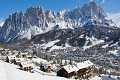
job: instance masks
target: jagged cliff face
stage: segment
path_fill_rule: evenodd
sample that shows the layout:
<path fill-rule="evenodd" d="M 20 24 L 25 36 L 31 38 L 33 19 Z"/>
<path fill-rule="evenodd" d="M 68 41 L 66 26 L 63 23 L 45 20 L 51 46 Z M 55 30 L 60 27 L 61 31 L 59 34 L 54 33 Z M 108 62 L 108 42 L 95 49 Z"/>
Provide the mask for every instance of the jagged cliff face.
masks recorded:
<path fill-rule="evenodd" d="M 106 12 L 105 14 L 101 7 L 96 5 L 98 4 L 92 1 L 84 5 L 81 9 L 78 7 L 70 11 L 66 11 L 64 10 L 57 13 L 50 10 L 49 10 L 45 12 L 43 7 L 31 8 L 33 7 L 31 7 L 27 9 L 25 14 L 22 12 L 16 12 L 10 15 L 9 16 L 6 20 L 0 31 L 1 31 L 0 36 L 0 42 L 8 42 L 13 39 L 16 38 L 19 40 L 20 39 L 30 39 L 36 35 L 43 33 L 45 33 L 52 30 L 61 29 L 66 29 L 70 28 L 73 29 L 75 28 L 88 26 L 93 25 L 103 25 L 107 27 L 115 27 L 114 23 L 110 20 L 107 17 Z"/>
<path fill-rule="evenodd" d="M 95 2 L 91 2 L 86 4 L 81 8 L 82 15 L 83 14 L 85 15 L 82 17 L 90 19 L 91 18 L 98 18 L 102 20 L 103 19 L 108 16 L 105 14 L 106 13 L 102 10 L 103 9 L 99 7 L 101 6 L 97 6 Z"/>
<path fill-rule="evenodd" d="M 24 30 L 25 30 L 30 27 L 30 25 L 27 18 L 26 18 L 22 12 L 17 12 L 8 16 L 10 17 L 8 18 L 7 18 L 2 28 L 1 33 L 1 40 L 5 40 L 6 41 L 13 38 L 14 37 L 20 32 Z"/>

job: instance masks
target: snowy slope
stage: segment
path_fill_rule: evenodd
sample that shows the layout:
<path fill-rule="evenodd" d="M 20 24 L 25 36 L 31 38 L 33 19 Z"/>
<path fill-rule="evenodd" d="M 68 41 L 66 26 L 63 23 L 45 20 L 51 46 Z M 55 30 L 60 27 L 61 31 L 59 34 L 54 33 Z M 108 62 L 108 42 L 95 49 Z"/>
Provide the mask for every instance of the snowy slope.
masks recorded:
<path fill-rule="evenodd" d="M 33 73 L 26 72 L 21 70 L 20 69 L 17 65 L 11 64 L 4 62 L 3 63 L 0 59 L 0 71 L 3 71 L 1 72 L 0 73 L 0 77 L 1 75 L 0 80 L 42 80 L 40 79 L 49 80 L 47 79 L 52 80 L 68 80 L 68 79 L 60 77 L 58 77 L 54 75 L 52 75 L 52 76 L 48 74 L 49 75 L 43 75 L 41 71 L 40 73 L 38 68 L 38 70 L 34 70 L 36 71 Z"/>
<path fill-rule="evenodd" d="M 116 50 L 110 51 L 108 52 L 111 53 L 117 56 L 120 56 L 120 49 Z"/>
<path fill-rule="evenodd" d="M 42 47 L 44 49 L 50 48 L 49 52 L 50 51 L 53 51 L 55 49 L 66 49 L 68 47 L 72 47 L 67 44 L 65 44 L 64 48 L 63 46 L 59 46 L 55 45 L 56 43 L 60 41 L 61 40 L 55 40 L 53 41 L 49 41 L 51 42 L 41 44 L 40 47 Z"/>
<path fill-rule="evenodd" d="M 99 44 L 104 42 L 104 40 L 99 40 L 96 38 L 92 36 L 92 38 L 86 37 L 87 41 L 86 42 L 84 47 L 83 45 L 84 50 L 96 45 L 100 45 Z M 87 45 L 88 41 L 89 39 L 92 43 L 93 44 L 89 46 Z"/>
<path fill-rule="evenodd" d="M 69 79 L 61 77 L 56 76 L 55 73 L 45 73 L 39 70 L 39 68 L 35 68 L 34 71 L 34 73 L 24 72 L 26 71 L 20 70 L 20 68 L 16 65 L 4 62 L 0 60 L 0 80 L 75 80 L 73 79 Z M 112 78 L 108 78 L 107 76 L 103 75 L 102 74 L 102 78 L 96 76 L 92 78 L 88 79 L 91 80 L 117 80 L 116 77 Z"/>
<path fill-rule="evenodd" d="M 6 70 L 5 70 L 4 66 L 3 61 L 0 60 L 0 80 L 7 80 Z"/>

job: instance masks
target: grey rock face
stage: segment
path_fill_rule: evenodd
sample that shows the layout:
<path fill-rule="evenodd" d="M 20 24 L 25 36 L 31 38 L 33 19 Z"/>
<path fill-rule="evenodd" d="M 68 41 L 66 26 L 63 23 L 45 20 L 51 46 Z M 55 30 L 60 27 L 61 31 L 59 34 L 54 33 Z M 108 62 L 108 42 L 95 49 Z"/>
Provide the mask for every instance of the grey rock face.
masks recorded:
<path fill-rule="evenodd" d="M 75 28 L 88 26 L 93 25 L 103 25 L 107 27 L 115 27 L 117 26 L 112 24 L 115 24 L 110 20 L 108 19 L 106 13 L 102 10 L 103 9 L 94 2 L 92 1 L 84 5 L 81 9 L 78 7 L 70 11 L 66 11 L 64 10 L 57 13 L 50 10 L 49 10 L 45 12 L 43 7 L 37 6 L 39 7 L 35 8 L 31 7 L 26 10 L 26 13 L 20 12 L 16 12 L 10 15 L 9 16 L 5 21 L 4 25 L 3 26 L 0 30 L 0 42 L 8 42 L 13 39 L 15 38 L 22 39 L 27 38 L 25 39 L 30 39 L 36 35 L 43 33 L 45 33 L 52 30 L 57 29 L 66 29 L 70 28 L 73 29 Z"/>

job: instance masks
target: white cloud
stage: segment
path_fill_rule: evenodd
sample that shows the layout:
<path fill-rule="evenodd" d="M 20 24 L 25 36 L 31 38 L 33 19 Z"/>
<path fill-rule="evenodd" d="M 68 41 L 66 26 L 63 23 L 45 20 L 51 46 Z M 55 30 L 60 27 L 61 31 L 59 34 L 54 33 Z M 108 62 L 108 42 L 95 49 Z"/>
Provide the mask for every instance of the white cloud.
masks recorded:
<path fill-rule="evenodd" d="M 107 2 L 105 0 L 101 0 L 103 1 L 101 3 Z"/>
<path fill-rule="evenodd" d="M 107 13 L 108 17 L 109 18 L 113 20 L 113 22 L 114 22 L 118 25 L 116 26 L 120 26 L 120 12 L 118 13 Z"/>

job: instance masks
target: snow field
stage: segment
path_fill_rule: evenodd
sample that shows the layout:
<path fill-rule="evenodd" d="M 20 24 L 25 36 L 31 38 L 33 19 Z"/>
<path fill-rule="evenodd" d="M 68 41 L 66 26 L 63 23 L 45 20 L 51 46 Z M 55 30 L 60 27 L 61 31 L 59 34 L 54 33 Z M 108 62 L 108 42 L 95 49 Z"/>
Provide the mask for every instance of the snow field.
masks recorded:
<path fill-rule="evenodd" d="M 51 73 L 46 73 L 40 70 L 39 67 L 35 67 L 34 69 L 34 73 L 31 73 L 21 70 L 19 66 L 5 62 L 4 62 L 0 60 L 0 80 L 76 80 L 74 79 L 70 79 L 62 77 L 59 77 L 55 75 L 57 74 L 53 72 Z M 96 76 L 89 79 L 90 80 L 119 80 L 115 77 L 109 78 L 107 77 L 109 76 L 101 75 L 103 77 L 100 77 Z M 78 78 L 77 80 L 79 80 Z"/>
<path fill-rule="evenodd" d="M 0 80 L 7 80 L 6 75 L 6 74 L 4 67 L 3 62 L 4 61 L 0 60 Z"/>

